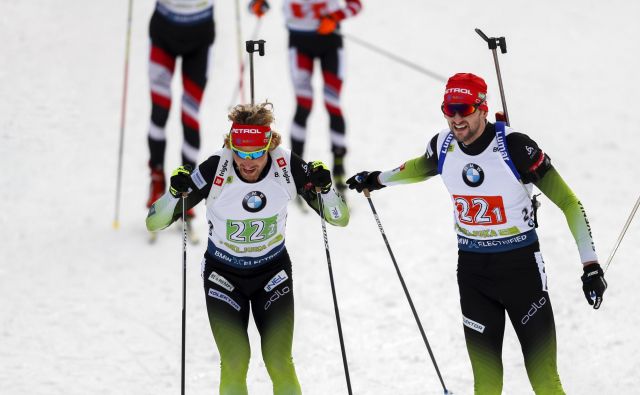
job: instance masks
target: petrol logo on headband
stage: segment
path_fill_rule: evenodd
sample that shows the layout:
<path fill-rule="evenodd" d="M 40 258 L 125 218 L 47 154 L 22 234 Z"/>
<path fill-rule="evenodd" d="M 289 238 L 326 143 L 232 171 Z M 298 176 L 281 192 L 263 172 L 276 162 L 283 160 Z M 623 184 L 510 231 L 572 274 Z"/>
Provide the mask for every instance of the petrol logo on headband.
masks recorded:
<path fill-rule="evenodd" d="M 244 196 L 242 205 L 244 209 L 250 212 L 254 213 L 259 211 L 263 209 L 266 205 L 267 201 L 266 196 L 262 192 L 258 191 L 253 191 Z"/>
<path fill-rule="evenodd" d="M 445 90 L 445 94 L 454 93 L 460 93 L 470 95 L 472 95 L 472 93 L 470 89 L 464 88 L 450 88 Z"/>
<path fill-rule="evenodd" d="M 260 134 L 261 132 L 261 131 L 255 128 L 246 128 L 242 129 L 233 129 L 233 132 L 236 133 L 241 133 L 256 134 Z"/>
<path fill-rule="evenodd" d="M 468 163 L 470 164 L 465 165 L 462 172 L 462 178 L 465 184 L 471 187 L 477 187 L 483 183 L 484 179 L 484 172 L 482 168 L 478 165 L 473 163 Z"/>

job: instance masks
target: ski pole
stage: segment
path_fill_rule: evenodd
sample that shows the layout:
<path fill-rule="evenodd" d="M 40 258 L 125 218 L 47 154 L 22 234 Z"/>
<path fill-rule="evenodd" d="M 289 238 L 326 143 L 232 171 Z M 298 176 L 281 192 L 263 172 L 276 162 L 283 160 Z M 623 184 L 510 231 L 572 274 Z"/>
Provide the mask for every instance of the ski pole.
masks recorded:
<path fill-rule="evenodd" d="M 250 66 L 250 83 L 251 101 L 251 105 L 255 105 L 254 96 L 254 78 L 253 55 L 254 52 L 258 52 L 259 56 L 264 56 L 265 50 L 265 40 L 247 40 L 246 43 L 246 50 L 249 54 Z"/>
<path fill-rule="evenodd" d="M 447 78 L 410 61 L 403 58 L 377 46 L 366 41 L 349 34 L 335 32 L 339 35 L 348 40 L 358 44 L 372 51 L 406 66 L 418 72 L 441 82 L 446 82 Z"/>
<path fill-rule="evenodd" d="M 186 247 L 187 241 L 185 199 L 186 201 L 187 193 L 183 193 L 181 198 L 182 202 L 182 229 L 183 237 L 182 250 L 183 254 L 182 261 L 182 338 L 181 361 L 181 394 L 185 395 L 185 353 L 186 343 L 185 345 L 186 337 Z"/>
<path fill-rule="evenodd" d="M 406 285 L 387 238 L 383 227 L 371 198 L 370 193 L 366 188 L 363 192 L 368 201 L 370 207 L 390 256 L 405 294 L 424 342 L 427 348 L 430 357 L 445 394 L 453 394 L 446 387 L 426 335 L 409 293 L 408 289 Z"/>
<path fill-rule="evenodd" d="M 129 0 L 128 5 L 127 30 L 126 33 L 125 56 L 123 89 L 121 106 L 120 129 L 118 155 L 117 177 L 116 186 L 115 210 L 113 224 L 114 229 L 119 229 L 120 196 L 123 155 L 124 137 L 126 113 L 127 92 L 128 86 L 128 71 L 130 47 L 131 28 L 132 16 L 132 6 L 133 0 Z"/>
<path fill-rule="evenodd" d="M 321 220 L 324 242 L 327 262 L 333 299 L 334 308 L 336 319 L 343 363 L 348 393 L 350 395 L 352 394 L 350 378 L 347 359 L 342 332 L 341 323 L 333 275 L 326 227 L 326 223 L 324 217 L 324 206 L 321 194 L 321 188 L 315 188 L 319 206 L 319 212 Z"/>
<path fill-rule="evenodd" d="M 244 62 L 242 50 L 242 32 L 241 23 L 240 4 L 240 0 L 235 0 L 236 27 L 237 45 L 237 50 L 239 70 L 239 77 L 238 81 L 237 90 L 234 90 L 234 96 L 232 102 L 232 106 L 235 100 L 238 93 L 239 93 L 241 102 L 244 103 Z"/>
<path fill-rule="evenodd" d="M 499 87 L 502 103 L 506 125 L 510 127 L 510 125 L 507 107 L 500 70 L 496 48 L 499 46 L 503 54 L 507 52 L 506 41 L 505 37 L 501 37 L 497 38 L 493 37 L 489 38 L 477 27 L 475 30 L 477 34 L 481 36 L 488 44 L 488 48 L 492 50 L 494 62 L 498 79 Z"/>
<path fill-rule="evenodd" d="M 620 234 L 610 255 L 607 260 L 604 269 L 605 274 L 622 240 L 640 205 L 640 196 L 639 196 L 629 216 L 628 217 L 626 222 Z"/>

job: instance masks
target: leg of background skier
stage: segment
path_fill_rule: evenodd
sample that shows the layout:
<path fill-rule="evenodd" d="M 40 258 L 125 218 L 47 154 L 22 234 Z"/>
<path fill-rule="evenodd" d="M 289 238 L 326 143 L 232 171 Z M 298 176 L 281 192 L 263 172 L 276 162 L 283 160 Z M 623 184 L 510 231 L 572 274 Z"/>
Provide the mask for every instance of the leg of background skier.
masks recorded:
<path fill-rule="evenodd" d="M 151 186 L 149 198 L 147 202 L 148 207 L 164 193 L 166 188 L 165 177 L 163 168 L 166 143 L 165 127 L 168 119 L 171 102 L 171 82 L 175 66 L 175 56 L 159 46 L 152 43 L 150 54 L 149 72 L 151 96 L 151 104 L 152 108 L 150 124 L 148 134 L 148 144 L 150 152 L 150 156 L 149 165 L 151 173 Z"/>
<path fill-rule="evenodd" d="M 296 98 L 296 108 L 290 131 L 291 147 L 293 152 L 302 157 L 306 138 L 306 130 L 307 121 L 312 109 L 313 101 L 313 90 L 311 82 L 314 64 L 313 56 L 302 51 L 300 49 L 290 45 L 289 50 L 290 73 Z M 307 204 L 297 195 L 295 201 L 297 205 L 303 212 L 307 212 Z"/>
<path fill-rule="evenodd" d="M 342 43 L 340 39 L 340 45 L 324 53 L 320 58 L 324 83 L 324 102 L 330 118 L 330 129 L 331 149 L 334 157 L 332 174 L 333 174 L 335 185 L 339 192 L 343 192 L 346 188 L 345 181 L 344 157 L 347 151 L 346 147 L 345 132 L 345 122 L 340 105 L 340 96 L 342 85 L 344 78 L 344 67 Z"/>
<path fill-rule="evenodd" d="M 183 56 L 182 67 L 182 74 L 183 90 L 181 119 L 183 128 L 183 142 L 181 156 L 183 165 L 190 165 L 195 168 L 198 157 L 200 146 L 200 134 L 199 111 L 207 81 L 210 47 L 201 47 L 193 52 Z M 195 211 L 191 208 L 187 213 L 187 220 L 190 221 L 195 215 Z M 190 228 L 190 239 L 193 243 L 193 233 Z"/>
<path fill-rule="evenodd" d="M 297 48 L 290 46 L 289 51 L 290 72 L 296 99 L 296 109 L 290 132 L 292 151 L 300 156 L 303 155 L 306 131 L 307 120 L 312 108 L 313 100 L 313 90 L 311 82 L 313 71 L 313 57 L 309 54 L 303 52 Z"/>

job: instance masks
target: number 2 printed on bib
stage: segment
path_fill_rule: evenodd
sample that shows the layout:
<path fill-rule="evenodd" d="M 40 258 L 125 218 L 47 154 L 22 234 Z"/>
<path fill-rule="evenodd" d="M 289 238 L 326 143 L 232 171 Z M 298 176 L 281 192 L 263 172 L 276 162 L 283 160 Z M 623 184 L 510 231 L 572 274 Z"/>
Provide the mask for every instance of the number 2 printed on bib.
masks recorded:
<path fill-rule="evenodd" d="M 502 197 L 500 196 L 475 196 L 453 195 L 456 212 L 460 223 L 470 225 L 499 225 L 507 222 L 506 214 Z"/>
<path fill-rule="evenodd" d="M 227 240 L 237 243 L 253 243 L 266 241 L 277 233 L 277 215 L 269 218 L 241 220 L 227 220 Z"/>

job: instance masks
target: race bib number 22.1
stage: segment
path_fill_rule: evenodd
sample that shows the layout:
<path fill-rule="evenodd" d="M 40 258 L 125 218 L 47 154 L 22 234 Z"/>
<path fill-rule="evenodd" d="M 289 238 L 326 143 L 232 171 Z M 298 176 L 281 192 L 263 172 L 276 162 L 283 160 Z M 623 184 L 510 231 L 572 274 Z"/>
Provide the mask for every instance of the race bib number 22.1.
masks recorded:
<path fill-rule="evenodd" d="M 459 221 L 461 223 L 469 225 L 498 225 L 506 223 L 507 219 L 502 198 L 501 196 L 473 196 L 453 195 L 454 202 Z"/>

